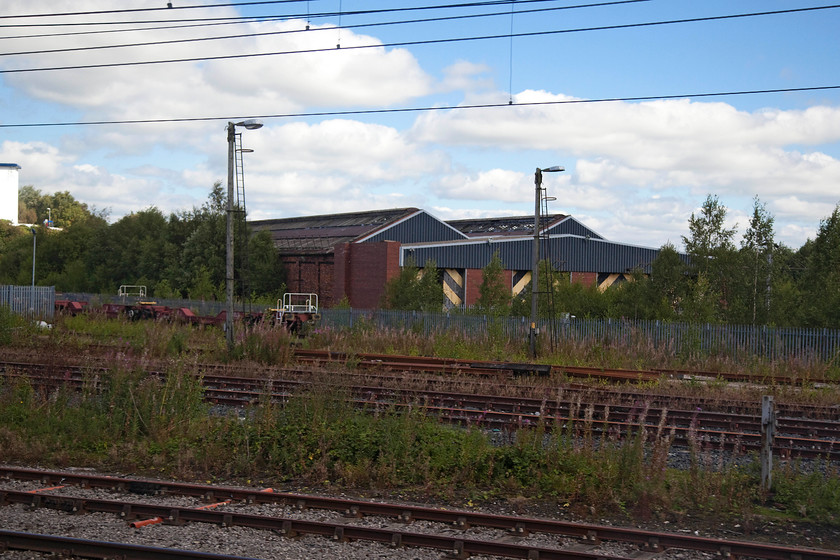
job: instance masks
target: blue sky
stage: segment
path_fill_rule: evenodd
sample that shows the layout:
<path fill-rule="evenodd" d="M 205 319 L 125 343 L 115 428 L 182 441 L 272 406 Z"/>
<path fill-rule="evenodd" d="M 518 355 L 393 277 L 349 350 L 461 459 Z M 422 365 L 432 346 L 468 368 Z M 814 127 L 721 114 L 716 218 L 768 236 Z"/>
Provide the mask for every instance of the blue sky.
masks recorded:
<path fill-rule="evenodd" d="M 216 2 L 173 0 L 176 9 L 134 13 L 14 18 L 8 16 L 113 10 L 115 3 L 104 0 L 6 0 L 0 24 L 0 162 L 21 164 L 20 182 L 48 193 L 68 190 L 76 199 L 108 212 L 111 220 L 154 206 L 167 213 L 202 205 L 215 181 L 226 181 L 226 118 L 262 117 L 264 128 L 244 133 L 246 195 L 249 218 L 259 219 L 410 206 L 420 207 L 442 219 L 533 214 L 534 168 L 563 164 L 567 172 L 544 176 L 552 213 L 569 213 L 608 239 L 656 248 L 669 241 L 680 249 L 690 216 L 712 194 L 728 209 L 729 227 L 737 226 L 736 244 L 746 229 L 756 195 L 775 219 L 777 241 L 798 249 L 840 201 L 840 89 L 758 94 L 690 97 L 699 94 L 840 86 L 840 8 L 726 19 L 722 16 L 835 5 L 821 0 L 655 0 L 570 8 L 587 2 L 525 1 L 487 6 L 352 15 L 348 12 L 393 8 L 389 2 L 333 0 L 185 9 Z M 118 21 L 244 16 L 276 16 L 246 24 L 43 37 L 20 36 L 115 29 Z M 13 70 L 315 49 L 319 52 L 135 66 L 19 72 Z M 294 32 L 219 40 L 56 53 L 45 50 L 281 31 Z M 276 115 L 456 106 L 501 105 L 491 108 L 293 117 Z M 186 122 L 23 127 L 14 125 L 188 118 L 211 119 Z M 504 15 L 409 24 L 355 27 L 371 23 L 492 13 Z M 119 9 L 164 8 L 166 1 L 124 0 Z M 705 21 L 593 30 L 602 27 L 692 19 Z M 438 43 L 434 41 L 495 35 L 502 38 Z M 426 0 L 396 4 L 401 7 L 444 5 Z M 44 26 L 69 22 L 101 24 L 93 26 Z M 587 102 L 640 97 L 645 101 Z"/>

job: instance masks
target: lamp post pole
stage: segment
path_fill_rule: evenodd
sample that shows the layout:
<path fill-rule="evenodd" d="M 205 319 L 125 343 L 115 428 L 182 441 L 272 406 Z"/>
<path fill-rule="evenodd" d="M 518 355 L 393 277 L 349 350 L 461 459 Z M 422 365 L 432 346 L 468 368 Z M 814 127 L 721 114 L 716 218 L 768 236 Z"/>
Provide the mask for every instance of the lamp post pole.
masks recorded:
<path fill-rule="evenodd" d="M 240 126 L 250 130 L 259 128 L 263 126 L 261 122 L 253 119 L 235 123 L 229 121 L 226 128 L 227 132 L 228 151 L 227 174 L 226 233 L 226 270 L 225 274 L 226 290 L 226 306 L 225 333 L 228 350 L 232 351 L 234 347 L 234 221 L 233 217 L 234 211 L 234 175 L 236 144 L 236 126 Z"/>
<path fill-rule="evenodd" d="M 538 270 L 540 257 L 539 252 L 540 220 L 540 204 L 542 196 L 542 174 L 545 172 L 561 172 L 565 170 L 563 166 L 553 166 L 546 168 L 537 168 L 535 172 L 535 205 L 534 228 L 534 238 L 532 252 L 532 272 L 531 285 L 532 289 L 531 300 L 531 318 L 529 334 L 529 345 L 530 357 L 534 359 L 537 357 L 537 348 L 536 341 L 538 333 L 537 325 L 538 315 Z"/>
<path fill-rule="evenodd" d="M 36 231 L 34 227 L 30 228 L 33 238 L 33 247 L 32 280 L 30 296 L 30 313 L 34 316 L 35 285 L 35 273 L 36 251 L 36 244 L 37 236 Z"/>
<path fill-rule="evenodd" d="M 228 155 L 227 170 L 228 174 L 227 181 L 226 224 L 226 308 L 225 331 L 227 347 L 229 351 L 233 350 L 234 340 L 233 326 L 234 308 L 233 296 L 234 292 L 234 270 L 233 237 L 234 160 L 235 148 L 235 125 L 232 121 L 227 126 Z"/>

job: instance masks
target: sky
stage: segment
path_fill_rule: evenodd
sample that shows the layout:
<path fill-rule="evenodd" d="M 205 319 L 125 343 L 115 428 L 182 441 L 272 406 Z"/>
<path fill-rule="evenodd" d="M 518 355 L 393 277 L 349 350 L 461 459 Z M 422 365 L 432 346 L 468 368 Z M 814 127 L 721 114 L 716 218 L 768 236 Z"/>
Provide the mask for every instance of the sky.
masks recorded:
<path fill-rule="evenodd" d="M 824 0 L 642 0 L 619 2 L 528 0 L 486 2 L 321 0 L 250 2 L 210 0 L 156 0 L 5 0 L 0 14 L 0 162 L 20 164 L 20 182 L 48 194 L 64 191 L 114 220 L 154 207 L 168 215 L 204 205 L 215 182 L 227 183 L 227 123 L 260 118 L 263 128 L 242 131 L 245 197 L 248 217 L 253 220 L 417 206 L 441 219 L 534 215 L 534 170 L 559 165 L 566 171 L 543 174 L 549 213 L 569 214 L 609 240 L 653 248 L 669 243 L 681 250 L 690 219 L 712 195 L 727 209 L 727 226 L 736 228 L 736 247 L 747 228 L 757 200 L 774 219 L 776 241 L 797 250 L 840 203 L 840 6 Z"/>

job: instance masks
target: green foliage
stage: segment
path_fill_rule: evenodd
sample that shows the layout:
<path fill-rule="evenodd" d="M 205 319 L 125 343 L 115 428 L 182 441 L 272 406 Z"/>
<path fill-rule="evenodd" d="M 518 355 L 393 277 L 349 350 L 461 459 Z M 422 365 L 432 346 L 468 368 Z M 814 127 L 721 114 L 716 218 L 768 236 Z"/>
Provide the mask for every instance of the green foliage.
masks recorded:
<path fill-rule="evenodd" d="M 390 309 L 394 309 L 414 311 L 439 312 L 443 309 L 443 293 L 439 270 L 433 260 L 428 261 L 423 269 L 419 269 L 414 261 L 409 257 L 397 276 L 388 282 L 385 287 L 385 306 Z"/>
<path fill-rule="evenodd" d="M 237 349 L 241 354 L 241 358 L 263 364 L 270 365 L 284 365 L 291 362 L 294 356 L 293 347 L 294 349 L 293 337 L 287 330 L 264 320 L 259 323 L 237 331 Z"/>
<path fill-rule="evenodd" d="M 256 294 L 269 296 L 275 299 L 280 299 L 285 291 L 286 281 L 285 270 L 272 241 L 270 231 L 264 230 L 250 237 L 249 241 L 248 256 L 249 269 L 247 273 L 249 290 Z"/>
<path fill-rule="evenodd" d="M 173 288 L 170 284 L 169 280 L 164 278 L 155 285 L 153 293 L 154 296 L 159 299 L 169 299 L 177 297 Z"/>
<path fill-rule="evenodd" d="M 12 343 L 16 331 L 21 328 L 23 322 L 23 318 L 13 313 L 10 308 L 4 305 L 0 305 L 0 347 L 8 345 Z"/>
<path fill-rule="evenodd" d="M 813 242 L 803 247 L 804 259 L 807 266 L 802 278 L 801 289 L 805 297 L 803 297 L 805 321 L 808 326 L 840 328 L 840 204 L 837 204 L 830 216 L 822 220 L 816 237 Z"/>
<path fill-rule="evenodd" d="M 482 282 L 479 288 L 479 295 L 476 305 L 478 311 L 482 313 L 494 316 L 503 316 L 509 314 L 511 299 L 510 291 L 507 286 L 504 275 L 504 268 L 498 250 L 482 271 Z"/>
<path fill-rule="evenodd" d="M 807 472 L 797 468 L 789 468 L 782 470 L 783 476 L 774 475 L 773 489 L 775 493 L 774 501 L 781 505 L 787 513 L 793 516 L 820 522 L 826 522 L 836 525 L 840 524 L 840 478 L 836 466 L 822 465 L 823 468 Z"/>
<path fill-rule="evenodd" d="M 188 290 L 188 296 L 190 299 L 203 300 L 220 300 L 224 299 L 224 284 L 214 285 L 213 280 L 214 276 L 207 266 L 201 265 L 195 271 Z"/>
<path fill-rule="evenodd" d="M 709 257 L 717 256 L 723 251 L 735 249 L 732 241 L 736 228 L 724 228 L 727 209 L 719 201 L 716 195 L 708 195 L 702 206 L 700 215 L 692 214 L 689 220 L 690 237 L 683 236 L 682 239 L 688 253 L 694 257 L 693 264 L 701 270 L 705 270 Z"/>
<path fill-rule="evenodd" d="M 347 310 L 351 309 L 351 308 L 348 296 L 345 294 L 340 301 L 333 305 L 333 309 L 342 309 Z"/>
<path fill-rule="evenodd" d="M 36 284 L 53 285 L 60 291 L 106 293 L 115 293 L 120 285 L 147 285 L 159 298 L 181 298 L 191 293 L 198 299 L 222 298 L 225 280 L 226 196 L 221 184 L 216 183 L 203 207 L 167 216 L 154 207 L 131 213 L 109 225 L 103 214 L 89 211 L 86 205 L 78 203 L 67 192 L 46 196 L 30 186 L 21 187 L 19 194 L 22 221 L 42 223 L 49 209 L 55 226 L 62 230 L 37 226 Z M 278 298 L 284 289 L 284 269 L 266 231 L 250 237 L 243 213 L 236 212 L 235 239 L 239 241 L 234 252 L 238 296 Z M 28 229 L 0 222 L 0 284 L 27 285 L 31 280 L 32 254 L 32 236 Z"/>
<path fill-rule="evenodd" d="M 86 204 L 76 201 L 68 191 L 58 192 L 52 195 L 45 195 L 30 185 L 24 185 L 19 190 L 18 197 L 19 201 L 18 212 L 18 223 L 42 224 L 46 225 L 48 217 L 52 220 L 52 227 L 65 228 L 96 216 L 104 219 L 103 215 L 90 210 Z"/>

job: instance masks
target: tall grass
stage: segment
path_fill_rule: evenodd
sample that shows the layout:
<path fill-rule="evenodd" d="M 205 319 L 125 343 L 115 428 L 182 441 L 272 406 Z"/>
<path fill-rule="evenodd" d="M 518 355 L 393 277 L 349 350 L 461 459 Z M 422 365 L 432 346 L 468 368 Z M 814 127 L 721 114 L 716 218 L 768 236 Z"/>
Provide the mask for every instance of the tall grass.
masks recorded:
<path fill-rule="evenodd" d="M 144 362 L 121 352 L 108 373 L 91 373 L 82 391 L 45 390 L 21 381 L 0 380 L 0 455 L 6 460 L 66 466 L 85 463 L 111 469 L 207 479 L 255 479 L 311 485 L 408 490 L 459 499 L 551 499 L 563 509 L 587 516 L 624 512 L 628 515 L 668 518 L 712 512 L 735 515 L 759 511 L 766 501 L 760 491 L 758 469 L 712 459 L 723 455 L 705 450 L 695 436 L 688 469 L 673 469 L 667 461 L 674 441 L 661 416 L 655 433 L 641 428 L 649 412 L 641 405 L 628 435 L 611 432 L 605 422 L 595 421 L 592 407 L 578 402 L 570 416 L 581 419 L 551 426 L 543 422 L 511 432 L 489 433 L 477 426 L 451 427 L 427 416 L 422 402 L 401 409 L 373 405 L 361 411 L 348 404 L 349 391 L 336 371 L 313 381 L 312 389 L 276 405 L 263 398 L 260 405 L 241 410 L 211 411 L 203 401 L 197 363 L 227 355 L 222 331 L 156 322 L 136 323 L 79 317 L 63 319 L 53 330 L 36 337 L 14 327 L 11 344 L 41 348 L 46 352 L 80 350 L 86 346 L 72 340 L 114 344 L 144 357 L 165 358 L 166 376 L 150 376 L 138 365 Z M 234 359 L 266 366 L 290 363 L 294 345 L 355 352 L 437 355 L 468 359 L 525 360 L 526 342 L 506 340 L 490 329 L 476 340 L 452 331 L 428 336 L 412 331 L 377 331 L 361 322 L 344 331 L 321 330 L 302 340 L 267 325 L 238 329 Z M 775 502 L 784 514 L 829 523 L 840 523 L 840 487 L 835 467 L 804 473 L 788 465 L 775 471 Z M 642 344 L 633 349 L 608 343 L 586 346 L 561 341 L 544 360 L 614 367 L 666 367 L 675 363 L 668 353 Z M 835 389 L 806 386 L 795 394 L 806 402 L 836 401 Z M 688 384 L 668 390 L 733 395 L 724 384 Z M 757 400 L 746 388 L 734 394 Z M 787 395 L 781 386 L 762 390 Z"/>
<path fill-rule="evenodd" d="M 542 424 L 505 433 L 490 434 L 477 427 L 459 428 L 445 425 L 427 416 L 421 402 L 407 409 L 375 408 L 360 411 L 348 405 L 347 393 L 336 383 L 315 385 L 312 390 L 289 398 L 285 405 L 267 404 L 212 415 L 203 401 L 200 381 L 182 364 L 163 378 L 150 377 L 138 371 L 117 370 L 89 382 L 83 392 L 44 391 L 23 381 L 0 385 L 0 446 L 5 460 L 63 466 L 85 464 L 124 471 L 206 479 L 242 479 L 307 485 L 406 490 L 459 500 L 501 499 L 525 496 L 556 501 L 562 508 L 588 517 L 626 512 L 627 516 L 668 518 L 684 514 L 741 515 L 762 505 L 758 472 L 711 461 L 698 446 L 689 470 L 670 469 L 667 460 L 673 436 L 661 423 L 654 435 L 639 427 L 626 436 L 602 430 L 587 412 L 583 420 L 555 426 Z M 775 498 L 787 514 L 836 524 L 840 510 L 836 471 L 804 475 L 787 467 L 774 473 L 778 491 Z M 641 425 L 647 412 L 640 409 L 636 422 Z"/>

